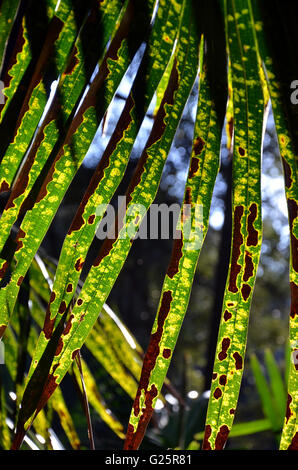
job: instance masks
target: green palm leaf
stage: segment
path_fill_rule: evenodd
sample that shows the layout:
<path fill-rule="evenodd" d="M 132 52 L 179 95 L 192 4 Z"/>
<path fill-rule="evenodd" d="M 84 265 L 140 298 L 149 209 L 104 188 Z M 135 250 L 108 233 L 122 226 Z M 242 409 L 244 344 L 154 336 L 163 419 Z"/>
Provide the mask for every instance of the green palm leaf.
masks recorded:
<path fill-rule="evenodd" d="M 175 241 L 171 259 L 163 287 L 159 306 L 146 355 L 144 360 L 142 374 L 136 398 L 134 403 L 127 434 L 126 449 L 133 449 L 137 448 L 144 434 L 147 425 L 151 417 L 156 399 L 163 384 L 174 349 L 187 307 L 196 266 L 203 241 L 207 233 L 212 190 L 219 167 L 219 156 L 221 136 L 225 106 L 225 99 L 219 99 L 218 88 L 226 85 L 220 82 L 216 85 L 217 76 L 224 70 L 224 61 L 221 65 L 223 69 L 217 68 L 207 61 L 206 56 L 203 52 L 205 43 L 202 39 L 201 47 L 199 100 L 194 135 L 193 147 L 185 189 L 184 199 L 177 230 L 180 235 Z M 208 48 L 209 31 L 206 31 Z"/>
<path fill-rule="evenodd" d="M 298 448 L 298 384 L 297 361 L 298 322 L 297 317 L 298 276 L 297 211 L 298 196 L 296 132 L 297 126 L 297 111 L 295 107 L 287 97 L 290 77 L 285 75 L 286 71 L 284 67 L 291 63 L 291 43 L 285 35 L 284 31 L 280 30 L 280 42 L 271 43 L 269 39 L 279 26 L 281 12 L 275 8 L 272 13 L 270 22 L 267 21 L 262 8 L 253 2 L 254 10 L 254 17 L 261 56 L 265 66 L 278 140 L 284 170 L 285 190 L 287 201 L 289 218 L 291 255 L 290 260 L 290 280 L 291 296 L 290 329 L 289 337 L 290 341 L 291 355 L 290 369 L 288 383 L 288 404 L 280 446 L 282 450 Z M 283 51 L 289 51 L 285 57 Z M 281 64 L 280 57 L 284 57 Z M 290 75 L 294 72 L 290 68 Z"/>
<path fill-rule="evenodd" d="M 72 376 L 78 391 L 117 436 L 124 440 L 123 425 L 108 407 L 87 359 L 94 361 L 121 391 L 126 400 L 133 400 L 124 449 L 139 449 L 159 397 L 165 405 L 161 387 L 170 385 L 167 373 L 187 310 L 201 249 L 208 231 L 210 207 L 220 163 L 221 146 L 224 140 L 233 163 L 231 255 L 222 308 L 214 366 L 205 431 L 196 435 L 205 450 L 223 449 L 230 433 L 236 436 L 272 429 L 278 434 L 284 419 L 280 449 L 297 449 L 298 382 L 297 369 L 298 332 L 297 319 L 298 252 L 297 215 L 297 141 L 298 109 L 291 93 L 298 75 L 295 57 L 296 32 L 288 17 L 295 17 L 296 6 L 246 0 L 115 0 L 44 0 L 12 1 L 2 0 L 0 7 L 0 85 L 4 85 L 0 106 L 0 188 L 2 208 L 0 238 L 0 337 L 4 340 L 7 376 L 0 371 L 0 446 L 8 449 L 12 435 L 6 424 L 17 421 L 12 449 L 20 448 L 26 432 L 45 438 L 44 448 L 52 449 L 51 428 L 57 415 L 72 448 L 79 449 L 82 445 L 60 386 L 67 373 Z M 291 308 L 289 320 L 290 354 L 287 397 L 273 354 L 266 349 L 265 360 L 269 381 L 265 377 L 256 356 L 252 356 L 251 363 L 266 419 L 233 425 L 243 373 L 250 311 L 262 241 L 261 192 L 261 154 L 270 96 L 283 166 L 289 218 L 291 252 L 290 263 Z M 168 269 L 165 274 L 156 315 L 145 355 L 133 335 L 106 302 L 129 254 L 138 229 L 156 197 L 170 150 L 194 84 L 198 87 L 197 111 L 183 199 Z M 122 110 L 65 237 L 58 263 L 46 257 L 40 247 L 98 131 L 104 135 L 111 124 L 107 117 L 117 101 L 118 86 L 133 75 Z M 126 189 L 124 201 L 88 272 L 82 267 L 92 254 L 98 232 L 106 221 L 106 214 L 123 182 L 152 108 L 152 126 L 147 141 L 143 143 L 134 173 Z M 16 393 L 15 416 L 6 395 L 12 390 Z M 74 361 L 83 345 L 81 367 L 76 368 Z M 190 447 L 199 448 L 195 440 Z"/>
<path fill-rule="evenodd" d="M 17 236 L 18 243 L 16 248 L 15 255 L 17 266 L 9 282 L 0 292 L 0 301 L 5 306 L 0 319 L 0 331 L 4 330 L 15 302 L 19 287 L 46 232 L 65 194 L 89 147 L 96 132 L 99 121 L 103 116 L 127 68 L 129 55 L 128 36 L 130 40 L 130 45 L 135 52 L 139 46 L 141 38 L 134 36 L 135 31 L 129 28 L 129 23 L 126 16 L 110 44 L 102 64 L 87 93 L 84 100 L 71 123 L 65 138 L 54 159 L 36 199 L 34 206 L 25 216 Z M 2 260 L 2 278 L 8 267 L 7 260 Z M 101 91 L 103 86 L 105 89 L 104 100 L 102 100 Z M 84 140 L 80 137 L 84 135 Z"/>
<path fill-rule="evenodd" d="M 250 305 L 261 247 L 262 227 L 261 222 L 260 167 L 264 104 L 255 39 L 251 23 L 251 14 L 248 1 L 236 1 L 226 3 L 227 33 L 231 65 L 231 75 L 233 90 L 234 139 L 233 164 L 233 236 L 229 272 L 224 298 L 222 316 L 219 332 L 210 398 L 206 422 L 206 428 L 203 449 L 222 449 L 225 443 L 232 425 L 239 393 L 243 368 Z"/>
<path fill-rule="evenodd" d="M 81 270 L 91 243 L 95 235 L 96 227 L 102 218 L 103 212 L 99 213 L 97 209 L 99 205 L 106 206 L 110 201 L 124 175 L 130 153 L 140 125 L 136 112 L 135 104 L 139 87 L 144 79 L 144 74 L 149 73 L 146 82 L 147 91 L 144 100 L 144 114 L 148 107 L 164 70 L 164 65 L 169 59 L 175 37 L 179 19 L 177 15 L 177 2 L 175 2 L 175 9 L 173 3 L 169 9 L 166 3 L 161 4 L 158 16 L 150 37 L 147 51 L 141 64 L 131 92 L 109 144 L 96 170 L 69 230 L 63 245 L 57 270 L 49 309 L 50 315 L 49 321 L 57 323 L 63 313 L 61 306 L 67 306 L 72 298 L 80 276 Z M 37 353 L 40 357 L 45 349 L 48 338 L 41 336 L 37 349 Z M 167 37 L 163 50 L 157 42 L 161 34 Z M 158 46 L 160 51 L 160 60 L 155 60 Z"/>

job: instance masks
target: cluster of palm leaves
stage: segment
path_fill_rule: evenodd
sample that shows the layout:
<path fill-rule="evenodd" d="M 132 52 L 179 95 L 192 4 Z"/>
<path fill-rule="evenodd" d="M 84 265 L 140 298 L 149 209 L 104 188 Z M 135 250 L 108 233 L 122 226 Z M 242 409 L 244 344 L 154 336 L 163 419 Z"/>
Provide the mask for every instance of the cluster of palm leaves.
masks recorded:
<path fill-rule="evenodd" d="M 290 99 L 292 81 L 296 79 L 295 53 L 298 39 L 294 19 L 298 9 L 294 3 L 247 0 L 91 0 L 83 2 L 76 0 L 2 0 L 0 14 L 1 79 L 3 83 L 0 129 L 0 190 L 6 200 L 1 219 L 0 244 L 0 330 L 5 348 L 5 366 L 14 384 L 17 405 L 12 444 L 8 424 L 5 386 L 1 393 L 1 443 L 4 448 L 18 449 L 34 427 L 38 434 L 49 438 L 48 409 L 59 414 L 61 424 L 74 448 L 80 445 L 59 386 L 66 374 L 74 374 L 82 393 L 105 421 L 125 442 L 125 449 L 139 448 L 164 383 L 187 307 L 201 246 L 207 232 L 212 193 L 219 168 L 222 133 L 226 129 L 229 149 L 233 157 L 233 183 L 232 200 L 233 222 L 230 264 L 225 293 L 202 449 L 223 449 L 233 424 L 243 371 L 249 314 L 262 239 L 261 190 L 261 164 L 262 140 L 270 102 L 273 111 L 284 172 L 291 238 L 290 284 L 291 302 L 289 343 L 292 349 L 288 380 L 288 397 L 280 445 L 280 449 L 298 449 L 297 298 L 298 293 L 297 174 L 297 109 Z M 194 135 L 183 202 L 191 207 L 188 213 L 181 212 L 178 228 L 181 236 L 174 241 L 172 255 L 161 292 L 159 305 L 146 354 L 105 302 L 129 253 L 134 236 L 122 236 L 132 224 L 138 230 L 143 215 L 131 209 L 140 205 L 148 211 L 154 200 L 173 139 L 194 83 L 199 87 Z M 141 45 L 144 51 L 122 112 L 66 235 L 57 267 L 39 248 L 62 201 L 112 103 L 120 83 Z M 83 265 L 104 212 L 96 209 L 109 204 L 124 176 L 135 141 L 152 100 L 155 104 L 153 125 L 127 189 L 124 215 L 116 223 L 114 237 L 106 238 L 83 283 L 81 276 Z M 84 344 L 134 401 L 126 434 L 122 425 L 105 405 L 92 374 L 79 353 Z M 201 243 L 189 245 L 187 238 L 189 227 Z M 203 208 L 202 219 L 198 222 L 195 211 L 198 205 Z M 27 371 L 25 358 L 29 355 L 32 360 Z M 50 95 L 50 87 L 56 81 L 55 92 Z"/>

